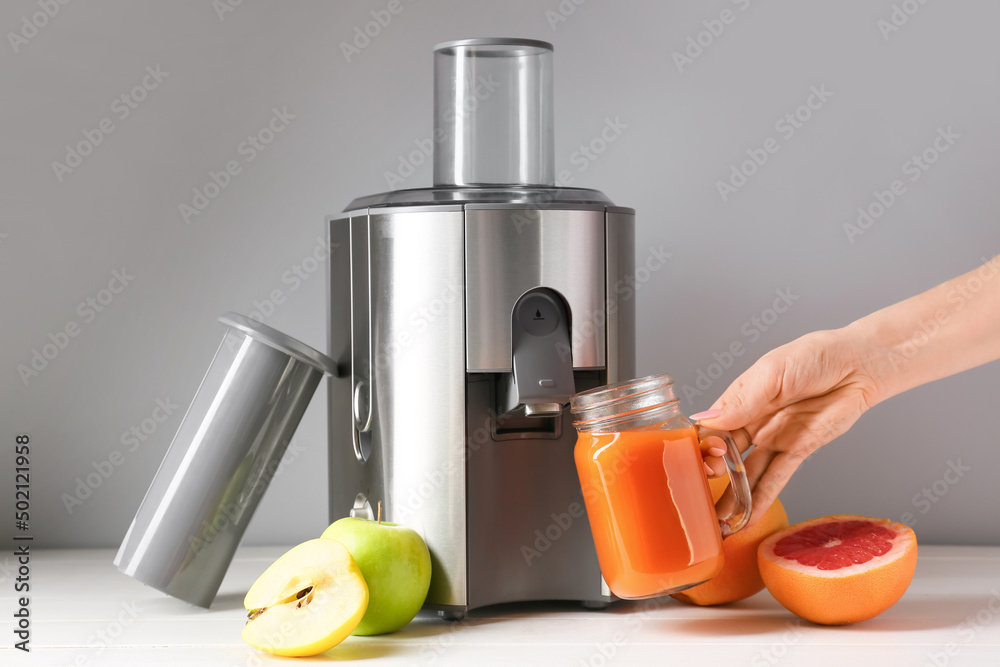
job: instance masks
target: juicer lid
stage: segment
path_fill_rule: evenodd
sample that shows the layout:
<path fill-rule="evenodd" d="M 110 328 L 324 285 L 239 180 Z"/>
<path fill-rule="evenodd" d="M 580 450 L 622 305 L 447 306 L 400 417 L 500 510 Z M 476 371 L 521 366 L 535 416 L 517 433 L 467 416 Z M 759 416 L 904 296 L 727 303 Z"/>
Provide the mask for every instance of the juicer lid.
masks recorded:
<path fill-rule="evenodd" d="M 441 204 L 517 204 L 540 207 L 547 204 L 566 205 L 593 205 L 605 207 L 613 206 L 613 202 L 603 193 L 597 190 L 581 188 L 513 186 L 480 186 L 476 187 L 439 187 L 396 190 L 356 198 L 345 207 L 344 211 L 391 206 L 409 206 Z"/>
<path fill-rule="evenodd" d="M 504 47 L 501 51 L 502 56 L 519 55 L 516 47 L 525 47 L 525 53 L 531 53 L 530 49 L 535 49 L 552 52 L 554 48 L 551 43 L 545 41 L 525 38 L 465 38 L 467 39 L 450 40 L 436 44 L 432 50 L 436 52 L 440 51 L 445 52 L 463 47 Z M 475 55 L 478 57 L 490 57 L 491 53 L 488 49 L 484 49 Z"/>

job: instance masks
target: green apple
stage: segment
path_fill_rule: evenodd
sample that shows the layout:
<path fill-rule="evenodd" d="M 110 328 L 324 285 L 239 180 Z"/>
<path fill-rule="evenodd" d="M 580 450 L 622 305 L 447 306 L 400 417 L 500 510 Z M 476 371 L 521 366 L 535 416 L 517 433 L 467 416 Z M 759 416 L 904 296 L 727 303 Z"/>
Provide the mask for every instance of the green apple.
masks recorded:
<path fill-rule="evenodd" d="M 345 545 L 358 565 L 367 584 L 369 595 L 367 611 L 353 632 L 354 635 L 373 635 L 394 632 L 410 622 L 424 603 L 430 584 L 432 567 L 429 552 L 424 541 L 418 533 L 411 529 L 391 523 L 354 517 L 339 519 L 328 527 L 321 537 L 336 540 Z"/>

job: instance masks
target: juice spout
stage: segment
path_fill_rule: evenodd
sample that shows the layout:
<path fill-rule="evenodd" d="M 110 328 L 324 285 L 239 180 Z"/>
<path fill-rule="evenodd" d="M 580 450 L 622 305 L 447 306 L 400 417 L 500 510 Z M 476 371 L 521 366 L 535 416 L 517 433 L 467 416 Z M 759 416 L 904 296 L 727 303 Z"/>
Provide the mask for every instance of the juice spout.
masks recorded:
<path fill-rule="evenodd" d="M 537 288 L 524 293 L 514 306 L 512 316 L 512 372 L 501 385 L 499 410 L 500 414 L 521 413 L 526 417 L 550 417 L 560 415 L 575 391 L 570 333 L 570 314 L 566 303 L 558 293 L 548 288 Z"/>

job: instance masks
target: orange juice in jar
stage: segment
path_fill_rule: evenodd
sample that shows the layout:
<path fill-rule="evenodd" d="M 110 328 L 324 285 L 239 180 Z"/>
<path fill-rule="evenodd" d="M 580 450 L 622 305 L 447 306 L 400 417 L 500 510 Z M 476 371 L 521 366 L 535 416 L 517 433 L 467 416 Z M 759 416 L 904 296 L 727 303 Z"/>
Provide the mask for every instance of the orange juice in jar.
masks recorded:
<path fill-rule="evenodd" d="M 633 380 L 577 394 L 572 398 L 571 407 L 578 436 L 574 455 L 602 574 L 612 592 L 620 598 L 639 599 L 673 593 L 709 580 L 722 569 L 723 562 L 720 527 L 727 534 L 742 529 L 751 513 L 750 493 L 740 455 L 729 433 L 697 427 L 680 413 L 669 376 L 663 375 Z M 736 497 L 732 514 L 718 519 L 702 464 L 699 442 L 712 435 L 727 442 L 726 462 Z"/>

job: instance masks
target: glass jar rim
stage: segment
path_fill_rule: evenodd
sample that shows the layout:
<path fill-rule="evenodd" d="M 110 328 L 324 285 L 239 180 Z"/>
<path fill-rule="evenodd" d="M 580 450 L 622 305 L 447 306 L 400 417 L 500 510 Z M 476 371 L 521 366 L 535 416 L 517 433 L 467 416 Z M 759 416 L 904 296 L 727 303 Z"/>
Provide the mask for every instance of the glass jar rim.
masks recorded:
<path fill-rule="evenodd" d="M 619 382 L 578 393 L 571 398 L 570 409 L 574 419 L 574 426 L 592 423 L 615 417 L 642 412 L 659 406 L 670 405 L 677 405 L 680 401 L 673 395 L 673 379 L 667 374 L 660 374 Z M 627 403 L 627 409 L 622 409 Z"/>

